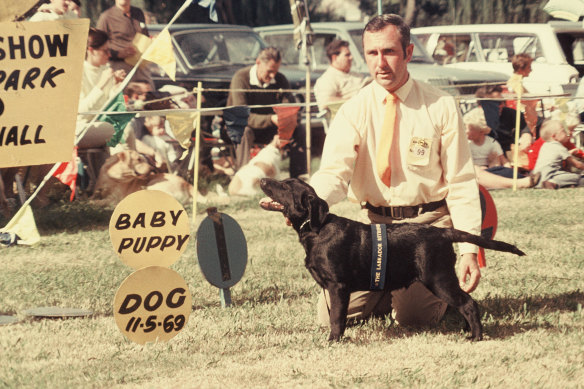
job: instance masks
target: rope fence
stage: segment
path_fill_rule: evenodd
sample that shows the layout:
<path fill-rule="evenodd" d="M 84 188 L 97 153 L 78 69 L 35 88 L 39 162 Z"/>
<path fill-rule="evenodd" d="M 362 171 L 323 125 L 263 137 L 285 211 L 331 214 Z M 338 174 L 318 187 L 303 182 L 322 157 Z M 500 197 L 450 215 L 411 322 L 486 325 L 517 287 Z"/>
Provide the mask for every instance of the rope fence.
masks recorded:
<path fill-rule="evenodd" d="M 106 114 L 110 115 L 125 114 L 142 114 L 146 116 L 157 115 L 162 115 L 169 112 L 176 113 L 195 113 L 200 112 L 202 116 L 219 115 L 226 109 L 234 108 L 236 106 L 224 106 L 222 107 L 190 108 L 174 108 L 159 110 L 153 110 L 135 109 L 124 111 L 94 111 L 78 112 L 78 115 L 95 115 Z M 259 89 L 236 89 L 214 88 L 201 88 L 200 93 L 211 92 L 222 92 L 226 94 L 230 92 L 277 93 L 289 93 L 298 95 L 306 93 L 304 89 L 271 89 L 267 90 Z M 140 104 L 129 105 L 130 108 L 169 101 L 171 101 L 191 95 L 197 95 L 199 92 L 198 88 L 194 88 L 193 91 L 184 91 L 186 92 L 146 101 L 140 101 Z M 516 100 L 516 96 L 511 94 L 508 96 L 504 96 L 500 98 L 479 98 L 472 95 L 452 95 L 459 103 L 474 103 L 480 101 L 497 101 Z M 577 100 L 584 99 L 584 96 L 571 96 L 567 94 L 543 94 L 539 95 L 525 95 L 520 98 L 524 101 L 561 98 L 566 98 L 572 100 Z M 455 88 L 461 88 L 492 85 L 503 85 L 501 82 L 493 83 L 455 84 L 445 86 L 443 85 L 435 86 L 440 89 Z M 250 109 L 259 108 L 290 107 L 299 105 L 306 106 L 307 104 L 303 102 L 296 103 L 286 103 L 259 105 L 248 105 Z M 317 102 L 312 102 L 308 104 L 311 107 L 318 106 Z M 334 103 L 342 103 L 348 100 L 339 100 Z"/>

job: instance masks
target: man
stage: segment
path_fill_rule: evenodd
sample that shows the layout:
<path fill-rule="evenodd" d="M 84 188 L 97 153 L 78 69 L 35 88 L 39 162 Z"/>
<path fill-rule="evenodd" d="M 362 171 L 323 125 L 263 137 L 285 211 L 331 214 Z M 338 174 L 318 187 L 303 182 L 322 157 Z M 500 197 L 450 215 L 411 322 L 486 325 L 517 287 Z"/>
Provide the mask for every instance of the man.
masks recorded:
<path fill-rule="evenodd" d="M 430 224 L 441 227 L 453 227 L 475 234 L 480 234 L 481 213 L 478 189 L 473 166 L 461 116 L 455 98 L 429 85 L 413 80 L 408 73 L 407 64 L 412 59 L 413 46 L 410 42 L 409 28 L 399 16 L 388 14 L 374 17 L 364 29 L 363 42 L 366 61 L 374 81 L 360 90 L 358 94 L 342 106 L 333 121 L 325 141 L 320 169 L 312 178 L 311 182 L 318 194 L 331 205 L 340 201 L 349 193 L 349 198 L 362 204 L 362 221 L 383 224 L 409 222 Z M 409 287 L 390 294 L 384 291 L 364 291 L 351 294 L 349 318 L 357 319 L 388 314 L 392 303 L 399 324 L 434 324 L 441 320 L 447 305 L 418 282 Z M 477 260 L 477 246 L 460 244 L 459 278 L 461 286 L 467 292 L 472 292 L 479 284 L 480 272 Z M 322 294 L 319 303 L 319 320 L 328 324 L 327 300 Z M 394 123 L 394 134 L 389 136 L 383 122 Z M 389 112 L 396 112 L 392 119 L 384 119 L 386 109 L 385 100 Z M 378 152 L 392 144 L 387 152 Z M 379 164 L 385 164 L 386 169 L 379 169 Z M 398 99 L 392 104 L 392 94 Z M 379 140 L 384 135 L 387 140 Z"/>
<path fill-rule="evenodd" d="M 326 53 L 331 65 L 317 80 L 315 84 L 314 89 L 316 100 L 321 111 L 327 110 L 331 111 L 330 103 L 343 102 L 357 93 L 359 89 L 363 86 L 364 81 L 368 80 L 368 77 L 361 77 L 351 73 L 352 57 L 347 41 L 337 39 L 330 42 L 326 48 Z"/>
<path fill-rule="evenodd" d="M 283 103 L 294 103 L 294 98 L 290 93 L 278 91 L 290 89 L 289 83 L 283 74 L 278 72 L 281 62 L 281 55 L 277 48 L 269 47 L 262 50 L 259 54 L 254 65 L 245 67 L 236 72 L 231 81 L 229 94 L 226 106 L 262 106 Z M 247 164 L 250 159 L 250 150 L 254 143 L 269 144 L 278 133 L 279 120 L 273 108 L 268 106 L 251 108 L 247 124 L 240 142 L 236 149 L 236 164 L 238 169 Z M 305 143 L 305 133 L 302 126 L 297 125 L 293 133 L 293 140 L 288 144 L 290 157 L 290 177 L 299 177 L 307 172 L 307 167 Z M 265 92 L 271 90 L 275 92 Z"/>
<path fill-rule="evenodd" d="M 115 0 L 115 4 L 100 15 L 97 24 L 97 28 L 106 32 L 110 38 L 110 64 L 114 70 L 124 69 L 128 74 L 134 66 L 125 60 L 135 55 L 136 50 L 132 42 L 137 32 L 147 36 L 149 35 L 148 30 L 146 26 L 144 13 L 141 9 L 131 6 L 131 0 Z M 132 80 L 140 80 L 152 83 L 149 71 L 144 67 L 140 67 L 134 76 Z"/>

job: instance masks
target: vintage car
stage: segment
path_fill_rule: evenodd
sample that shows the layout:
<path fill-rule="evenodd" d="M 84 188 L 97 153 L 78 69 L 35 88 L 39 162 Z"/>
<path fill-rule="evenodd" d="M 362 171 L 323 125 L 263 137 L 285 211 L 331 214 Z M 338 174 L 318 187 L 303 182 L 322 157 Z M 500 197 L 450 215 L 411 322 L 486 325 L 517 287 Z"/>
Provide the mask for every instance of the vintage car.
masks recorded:
<path fill-rule="evenodd" d="M 169 30 L 173 44 L 177 63 L 176 70 L 176 81 L 172 81 L 159 66 L 151 66 L 153 80 L 157 89 L 167 84 L 178 85 L 190 90 L 196 87 L 198 82 L 202 82 L 202 87 L 208 90 L 203 93 L 204 100 L 203 107 L 224 108 L 227 98 L 230 82 L 236 71 L 243 67 L 253 64 L 260 50 L 268 45 L 248 26 L 213 24 L 175 24 L 170 26 Z M 288 78 L 291 89 L 299 90 L 295 95 L 298 101 L 303 102 L 307 73 L 304 66 L 300 66 L 296 64 L 290 65 L 283 63 L 279 70 Z M 148 29 L 153 36 L 159 33 L 164 25 L 149 25 Z M 203 121 L 203 129 L 207 131 L 210 124 L 210 118 L 206 117 Z M 311 82 L 313 85 L 320 73 L 311 73 Z M 315 119 L 314 125 L 318 125 L 322 121 Z"/>
<path fill-rule="evenodd" d="M 510 58 L 519 53 L 528 53 L 533 57 L 532 72 L 523 82 L 527 90 L 533 94 L 573 94 L 577 89 L 579 77 L 584 73 L 584 28 L 581 22 L 569 22 L 553 21 L 548 23 L 532 24 L 495 24 L 449 25 L 414 28 L 412 32 L 422 43 L 427 51 L 447 69 L 488 70 L 504 73 L 508 78 L 513 72 Z"/>
<path fill-rule="evenodd" d="M 412 37 L 414 48 L 413 58 L 408 67 L 413 78 L 439 87 L 454 95 L 472 95 L 481 83 L 503 83 L 508 79 L 504 74 L 495 72 L 462 70 L 458 69 L 451 69 L 438 65 L 414 37 Z M 310 47 L 311 69 L 316 72 L 322 72 L 330 65 L 325 50 L 326 46 L 334 39 L 341 39 L 349 42 L 351 52 L 353 56 L 352 72 L 369 74 L 363 53 L 362 34 L 364 23 L 360 22 L 319 22 L 311 24 L 312 33 L 312 43 Z M 269 44 L 277 47 L 283 52 L 284 62 L 300 64 L 304 61 L 295 47 L 293 35 L 294 26 L 290 24 L 261 27 L 253 29 Z"/>

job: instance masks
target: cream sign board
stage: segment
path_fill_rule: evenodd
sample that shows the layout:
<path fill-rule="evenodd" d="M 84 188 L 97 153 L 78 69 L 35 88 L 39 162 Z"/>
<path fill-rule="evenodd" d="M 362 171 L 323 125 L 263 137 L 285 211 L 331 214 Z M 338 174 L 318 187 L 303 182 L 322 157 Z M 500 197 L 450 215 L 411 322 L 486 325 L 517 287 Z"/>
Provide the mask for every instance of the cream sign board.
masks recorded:
<path fill-rule="evenodd" d="M 89 26 L 89 19 L 73 19 L 45 22 L 0 22 L 0 167 L 46 164 L 71 160 L 74 143 L 77 111 L 80 92 L 82 71 Z"/>

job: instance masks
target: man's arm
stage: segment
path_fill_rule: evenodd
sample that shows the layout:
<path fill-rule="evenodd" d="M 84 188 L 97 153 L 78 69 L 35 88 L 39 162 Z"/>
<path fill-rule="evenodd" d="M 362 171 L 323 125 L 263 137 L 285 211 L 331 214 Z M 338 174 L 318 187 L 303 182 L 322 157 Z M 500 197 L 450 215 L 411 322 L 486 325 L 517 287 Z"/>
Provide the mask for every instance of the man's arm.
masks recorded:
<path fill-rule="evenodd" d="M 455 101 L 451 99 L 450 104 L 442 134 L 442 143 L 441 158 L 444 171 L 444 177 L 449 189 L 446 199 L 454 228 L 462 230 L 476 235 L 480 235 L 481 225 L 481 213 L 479 193 L 470 151 L 464 130 L 462 119 Z M 459 265 L 459 280 L 462 288 L 467 292 L 473 291 L 478 285 L 481 275 L 477 260 L 478 247 L 467 243 L 460 243 L 459 249 L 462 256 Z"/>
<path fill-rule="evenodd" d="M 358 115 L 352 115 L 348 113 L 346 104 L 339 111 L 332 123 L 324 143 L 320 166 L 319 170 L 312 176 L 310 183 L 314 188 L 319 197 L 325 200 L 330 206 L 341 201 L 346 197 L 350 180 L 352 176 L 355 162 L 358 152 L 358 146 L 360 143 L 360 135 L 354 122 Z"/>
<path fill-rule="evenodd" d="M 228 104 L 234 106 L 246 106 L 251 105 L 248 100 L 246 92 L 241 91 L 250 88 L 249 83 L 244 78 L 242 73 L 238 72 L 233 78 L 230 85 Z M 275 113 L 266 114 L 250 113 L 248 120 L 248 125 L 253 128 L 258 129 L 262 129 L 275 126 L 275 124 L 272 120 L 272 116 Z"/>

